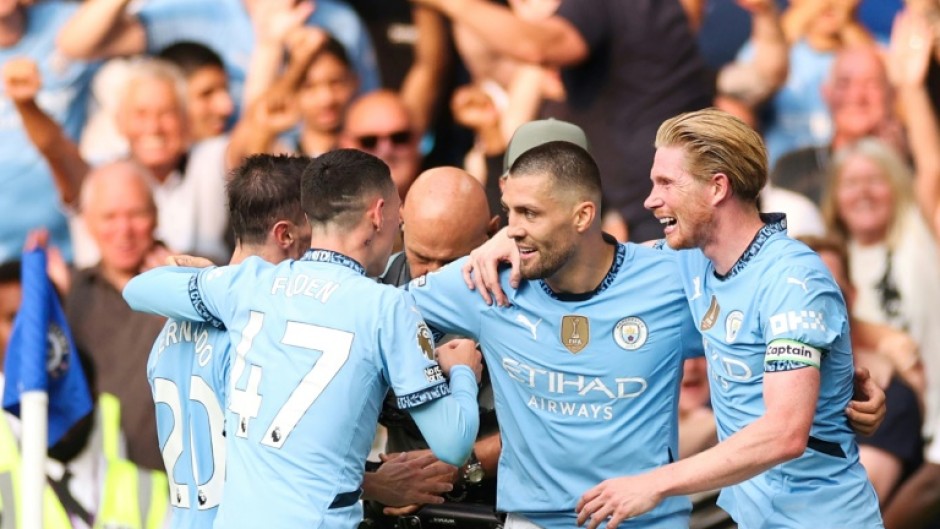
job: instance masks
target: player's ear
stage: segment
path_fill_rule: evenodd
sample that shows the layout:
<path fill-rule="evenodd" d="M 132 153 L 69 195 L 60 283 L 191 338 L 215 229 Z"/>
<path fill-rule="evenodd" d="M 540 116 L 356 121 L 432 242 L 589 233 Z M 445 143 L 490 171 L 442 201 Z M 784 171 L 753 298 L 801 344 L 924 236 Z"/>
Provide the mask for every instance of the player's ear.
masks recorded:
<path fill-rule="evenodd" d="M 384 228 L 385 220 L 384 218 L 385 208 L 389 206 L 386 200 L 380 196 L 376 196 L 369 204 L 366 215 L 372 225 L 374 231 L 380 231 Z"/>
<path fill-rule="evenodd" d="M 711 176 L 710 184 L 711 204 L 715 205 L 728 198 L 732 195 L 731 183 L 729 177 L 724 173 L 717 173 Z"/>
<path fill-rule="evenodd" d="M 574 217 L 574 223 L 575 229 L 580 233 L 584 233 L 593 224 L 597 214 L 597 207 L 592 201 L 583 201 L 576 206 Z"/>
<path fill-rule="evenodd" d="M 494 215 L 489 221 L 487 225 L 487 234 L 488 238 L 492 237 L 499 231 L 501 223 L 501 219 L 499 215 Z"/>
<path fill-rule="evenodd" d="M 273 237 L 275 242 L 279 248 L 284 249 L 290 248 L 294 241 L 294 235 L 291 230 L 292 224 L 285 220 L 280 220 L 272 227 L 269 236 Z"/>

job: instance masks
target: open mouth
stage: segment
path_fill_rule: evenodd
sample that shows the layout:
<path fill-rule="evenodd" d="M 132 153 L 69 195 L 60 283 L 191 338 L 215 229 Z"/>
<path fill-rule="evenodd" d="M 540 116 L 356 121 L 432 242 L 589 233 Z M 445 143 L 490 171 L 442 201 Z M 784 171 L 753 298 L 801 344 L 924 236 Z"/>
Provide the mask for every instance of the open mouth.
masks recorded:
<path fill-rule="evenodd" d="M 518 247 L 519 254 L 522 259 L 526 259 L 530 257 L 536 253 L 536 249 L 525 247 Z"/>
<path fill-rule="evenodd" d="M 662 225 L 667 228 L 673 226 L 677 223 L 677 219 L 673 217 L 663 217 L 659 219 L 659 220 Z"/>

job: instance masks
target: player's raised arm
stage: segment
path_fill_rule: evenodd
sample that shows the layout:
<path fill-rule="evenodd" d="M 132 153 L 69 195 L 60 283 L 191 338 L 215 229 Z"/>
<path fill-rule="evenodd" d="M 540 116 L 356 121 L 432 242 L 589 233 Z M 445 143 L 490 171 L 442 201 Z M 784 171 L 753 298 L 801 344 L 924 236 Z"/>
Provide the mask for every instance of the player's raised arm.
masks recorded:
<path fill-rule="evenodd" d="M 200 269 L 194 268 L 165 266 L 152 269 L 133 278 L 128 282 L 123 291 L 123 296 L 132 310 L 174 318 L 195 321 L 207 321 L 205 317 L 196 310 L 190 296 L 190 286 Z"/>

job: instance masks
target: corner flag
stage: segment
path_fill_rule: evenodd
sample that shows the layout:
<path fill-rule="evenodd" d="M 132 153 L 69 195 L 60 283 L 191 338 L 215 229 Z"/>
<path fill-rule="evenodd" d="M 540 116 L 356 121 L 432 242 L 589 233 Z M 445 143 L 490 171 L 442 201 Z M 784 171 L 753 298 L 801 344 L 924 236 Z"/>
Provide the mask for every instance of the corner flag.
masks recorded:
<path fill-rule="evenodd" d="M 88 387 L 58 296 L 46 273 L 47 256 L 44 248 L 38 248 L 22 254 L 22 302 L 15 320 L 7 350 L 4 368 L 5 381 L 3 396 L 3 407 L 15 415 L 20 416 L 21 393 L 29 391 L 44 391 L 48 393 L 48 447 L 55 445 L 74 423 L 92 411 L 93 405 Z"/>

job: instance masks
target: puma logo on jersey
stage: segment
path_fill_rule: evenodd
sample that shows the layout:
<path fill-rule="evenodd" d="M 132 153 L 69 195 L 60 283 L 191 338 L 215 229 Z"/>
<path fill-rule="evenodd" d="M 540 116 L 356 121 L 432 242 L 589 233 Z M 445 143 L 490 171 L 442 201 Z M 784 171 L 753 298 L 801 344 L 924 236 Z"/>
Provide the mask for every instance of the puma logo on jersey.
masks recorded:
<path fill-rule="evenodd" d="M 702 296 L 701 281 L 701 276 L 696 276 L 693 280 L 693 285 L 694 291 L 693 296 L 688 300 L 693 301 L 697 299 Z"/>
<path fill-rule="evenodd" d="M 792 284 L 800 286 L 804 291 L 808 293 L 808 288 L 806 284 L 806 280 L 802 281 L 799 280 L 793 277 L 787 277 L 787 284 Z"/>
<path fill-rule="evenodd" d="M 530 330 L 533 340 L 537 340 L 537 329 L 538 325 L 542 322 L 541 318 L 533 324 L 524 314 L 518 314 L 515 320 Z"/>

